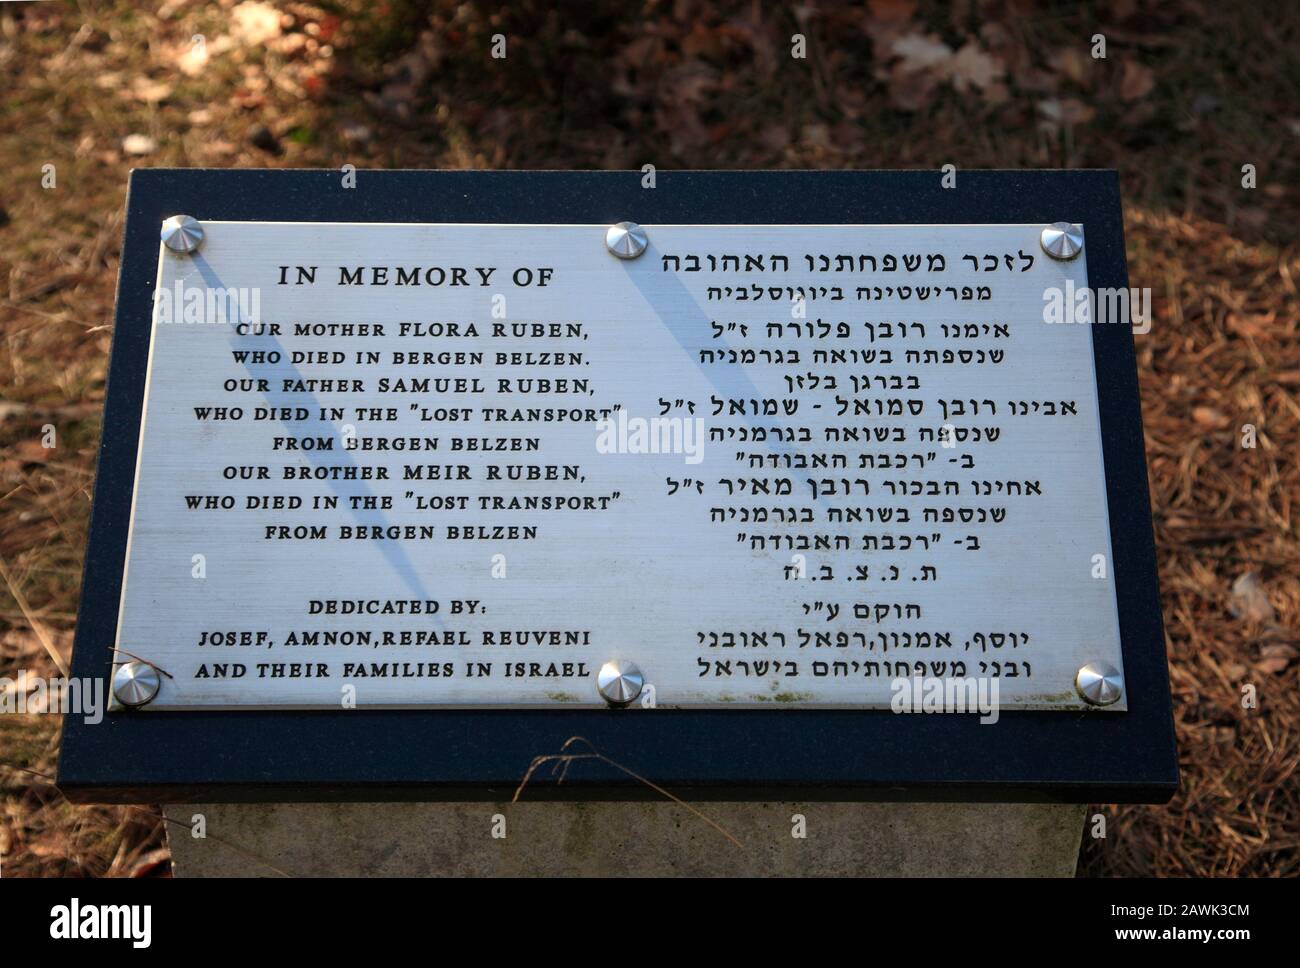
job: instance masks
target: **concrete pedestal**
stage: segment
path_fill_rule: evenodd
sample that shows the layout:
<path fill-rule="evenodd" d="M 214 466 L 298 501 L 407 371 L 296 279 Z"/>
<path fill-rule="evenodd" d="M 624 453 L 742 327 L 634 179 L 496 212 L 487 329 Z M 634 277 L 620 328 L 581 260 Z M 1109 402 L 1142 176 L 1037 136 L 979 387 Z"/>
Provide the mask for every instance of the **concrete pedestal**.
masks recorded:
<path fill-rule="evenodd" d="M 178 824 L 167 825 L 176 876 L 461 876 L 1073 876 L 1087 807 L 1073 804 L 774 803 L 702 803 L 694 806 L 739 841 L 739 847 L 699 816 L 675 803 L 510 803 L 241 804 L 168 805 L 166 815 L 189 826 L 201 814 L 208 834 L 200 840 Z"/>

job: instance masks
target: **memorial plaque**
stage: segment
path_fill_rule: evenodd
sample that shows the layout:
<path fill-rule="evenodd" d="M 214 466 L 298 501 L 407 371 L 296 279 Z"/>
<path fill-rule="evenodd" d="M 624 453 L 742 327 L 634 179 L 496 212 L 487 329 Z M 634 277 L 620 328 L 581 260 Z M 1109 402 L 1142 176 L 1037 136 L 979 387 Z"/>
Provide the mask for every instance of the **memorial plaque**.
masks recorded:
<path fill-rule="evenodd" d="M 706 173 L 666 175 L 649 191 L 630 173 L 370 173 L 344 189 L 332 172 L 137 172 L 134 177 L 95 514 L 75 660 L 81 670 L 114 677 L 115 709 L 99 732 L 68 720 L 61 777 L 80 797 L 331 796 L 487 795 L 571 735 L 642 757 L 641 772 L 709 797 L 767 789 L 834 798 L 876 788 L 919 797 L 958 787 L 971 797 L 1165 798 L 1176 782 L 1129 319 L 1104 318 L 1096 294 L 1126 291 L 1117 193 L 1109 173 L 972 173 L 955 193 L 925 173 Z M 922 715 L 922 687 L 937 682 L 993 705 L 995 715 Z M 631 796 L 624 778 L 603 775 L 570 790 Z"/>
<path fill-rule="evenodd" d="M 1041 225 L 643 226 L 650 246 L 634 260 L 610 253 L 604 225 L 366 225 L 203 221 L 203 246 L 191 255 L 162 248 L 118 645 L 170 673 L 149 709 L 291 705 L 337 708 L 348 684 L 358 704 L 604 705 L 594 683 L 605 660 L 634 660 L 659 704 L 889 706 L 897 678 L 996 677 L 1004 708 L 1084 708 L 1074 674 L 1090 661 L 1123 669 L 1113 585 L 1094 576 L 1094 559 L 1111 560 L 1090 328 L 1044 322 L 1045 294 L 1087 289 L 1086 254 L 1064 262 L 1044 254 Z"/>

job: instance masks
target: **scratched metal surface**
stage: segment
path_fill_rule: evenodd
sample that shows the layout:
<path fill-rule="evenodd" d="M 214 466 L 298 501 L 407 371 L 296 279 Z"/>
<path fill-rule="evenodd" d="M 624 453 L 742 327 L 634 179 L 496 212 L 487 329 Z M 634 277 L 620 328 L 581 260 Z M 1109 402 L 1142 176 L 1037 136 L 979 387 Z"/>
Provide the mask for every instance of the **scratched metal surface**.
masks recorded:
<path fill-rule="evenodd" d="M 897 674 L 997 678 L 1001 708 L 1079 709 L 1074 670 L 1091 659 L 1123 667 L 1112 579 L 1093 577 L 1093 555 L 1111 558 L 1089 327 L 1043 323 L 1044 289 L 1087 282 L 1086 259 L 1054 263 L 1038 249 L 1039 226 L 647 226 L 652 247 L 637 261 L 616 261 L 603 248 L 604 226 L 210 223 L 198 257 L 161 253 L 158 287 L 259 288 L 260 320 L 283 327 L 279 337 L 238 335 L 232 327 L 155 321 L 117 645 L 169 672 L 153 708 L 339 708 L 349 685 L 359 706 L 599 706 L 593 673 L 606 658 L 625 657 L 641 665 L 659 706 L 888 707 Z M 661 401 L 693 400 L 706 429 L 809 426 L 814 442 L 706 440 L 699 464 L 680 454 L 601 454 L 592 423 L 485 423 L 480 407 L 620 408 L 631 417 L 658 417 Z M 338 266 L 415 267 L 498 267 L 488 286 L 337 286 Z M 274 452 L 275 437 L 335 437 L 350 424 L 358 436 L 440 437 L 438 452 Z M 999 440 L 944 448 L 917 435 L 945 423 L 938 400 L 994 400 L 998 413 L 951 417 L 956 428 L 1000 427 Z M 287 646 L 289 633 L 462 633 L 472 644 Z M 479 511 L 477 496 L 617 495 L 603 511 Z M 309 601 L 437 600 L 443 609 L 434 617 L 309 615 Z M 299 495 L 307 511 L 186 510 L 186 495 Z M 391 481 L 282 481 L 282 466 L 388 466 Z M 785 255 L 785 271 L 689 271 L 686 255 Z M 483 481 L 485 464 L 578 465 L 579 481 Z M 922 399 L 920 416 L 835 416 L 834 397 Z M 484 394 L 378 393 L 379 379 L 479 378 Z M 906 349 L 1002 349 L 999 365 L 907 364 Z M 712 416 L 712 398 L 798 400 L 793 416 Z M 589 394 L 497 394 L 497 378 L 586 379 Z M 824 446 L 827 426 L 902 427 L 904 443 Z M 533 453 L 449 453 L 451 437 L 541 437 Z M 492 323 L 580 322 L 580 339 L 492 337 Z M 434 526 L 435 540 L 343 540 L 335 535 L 341 526 Z M 393 366 L 392 351 L 484 352 L 484 366 Z M 909 508 L 909 524 L 828 523 L 826 513 L 839 506 Z M 483 645 L 484 632 L 578 632 L 587 645 Z M 926 523 L 923 507 L 1006 507 L 998 524 Z M 799 364 L 703 362 L 700 350 L 799 350 Z M 347 407 L 345 421 L 250 420 L 255 407 Z M 447 525 L 537 527 L 536 540 L 447 540 Z M 802 321 L 786 299 L 738 300 L 736 288 L 818 286 Z M 451 664 L 451 676 L 349 676 L 347 664 Z M 384 337 L 295 337 L 296 323 L 382 323 Z M 577 367 L 495 366 L 496 352 L 581 352 Z M 833 451 L 850 455 L 847 469 L 752 468 L 750 454 L 777 462 Z M 768 337 L 767 324 L 846 322 L 852 338 Z M 404 464 L 470 464 L 471 481 L 402 482 Z M 290 363 L 294 350 L 381 353 L 380 365 Z M 893 365 L 814 363 L 814 349 L 893 351 Z M 364 379 L 365 393 L 283 392 L 283 379 Z M 475 322 L 478 337 L 398 336 L 400 323 Z M 957 497 L 894 496 L 885 481 L 959 481 Z M 722 480 L 789 477 L 793 495 L 730 494 Z M 860 469 L 857 455 L 935 454 L 923 469 Z M 933 549 L 865 550 L 861 536 L 937 535 Z M 809 497 L 807 478 L 867 480 L 871 493 Z M 1005 323 L 1007 338 L 944 339 L 942 324 Z M 1009 415 L 1009 401 L 1072 401 L 1074 416 Z M 790 548 L 787 541 L 811 532 L 851 537 L 851 552 Z M 507 665 L 584 664 L 584 675 L 504 677 Z M 975 495 L 972 481 L 1038 481 L 1033 496 Z M 854 391 L 850 377 L 914 376 L 920 389 Z M 325 664 L 328 677 L 268 677 L 258 664 Z M 990 287 L 992 299 L 918 298 L 921 287 Z M 862 618 L 855 606 L 918 604 L 922 618 Z M 471 420 L 422 423 L 411 407 L 471 407 Z M 325 540 L 267 540 L 265 527 L 325 526 Z M 277 285 L 280 265 L 319 266 L 316 285 Z M 506 276 L 518 267 L 553 269 L 548 286 L 517 287 Z M 201 646 L 202 634 L 261 633 L 261 645 Z M 414 497 L 468 497 L 465 511 L 415 510 Z M 787 389 L 786 376 L 833 373 L 840 387 Z M 711 508 L 769 509 L 768 521 L 712 520 Z M 242 406 L 244 420 L 196 420 L 194 406 Z M 874 254 L 878 270 L 835 271 L 837 254 Z M 399 419 L 381 424 L 353 419 L 352 407 L 396 407 Z M 224 480 L 224 467 L 267 466 L 268 481 Z M 346 510 L 350 496 L 393 496 L 388 510 Z M 235 361 L 234 350 L 279 350 L 278 365 Z M 943 254 L 944 271 L 908 267 L 902 254 Z M 809 507 L 815 524 L 781 524 L 775 508 Z M 869 325 L 908 323 L 910 335 L 871 341 Z M 222 391 L 224 380 L 268 379 L 271 391 Z M 216 664 L 245 667 L 243 677 L 195 677 Z M 336 511 L 309 510 L 314 498 L 338 497 Z M 476 603 L 472 614 L 449 614 L 451 601 Z M 896 272 L 878 266 L 885 252 L 900 256 Z M 193 578 L 193 556 L 203 554 L 207 577 Z M 785 577 L 801 552 L 804 578 Z"/>

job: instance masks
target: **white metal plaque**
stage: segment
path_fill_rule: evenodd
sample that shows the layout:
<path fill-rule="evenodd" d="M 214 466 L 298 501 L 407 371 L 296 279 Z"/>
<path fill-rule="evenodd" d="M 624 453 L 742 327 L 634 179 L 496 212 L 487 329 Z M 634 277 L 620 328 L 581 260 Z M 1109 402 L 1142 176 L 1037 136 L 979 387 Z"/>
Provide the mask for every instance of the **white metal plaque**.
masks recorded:
<path fill-rule="evenodd" d="M 1062 263 L 1042 252 L 1039 225 L 860 226 L 648 225 L 646 253 L 624 260 L 606 250 L 606 225 L 204 223 L 203 247 L 191 256 L 162 249 L 117 647 L 167 673 L 151 709 L 385 706 L 602 706 L 595 674 L 611 658 L 636 662 L 648 683 L 637 704 L 668 706 L 889 707 L 908 682 L 991 682 L 1001 708 L 1081 709 L 1074 674 L 1089 661 L 1121 666 L 1091 331 L 1067 322 L 1087 284 L 1086 253 Z"/>

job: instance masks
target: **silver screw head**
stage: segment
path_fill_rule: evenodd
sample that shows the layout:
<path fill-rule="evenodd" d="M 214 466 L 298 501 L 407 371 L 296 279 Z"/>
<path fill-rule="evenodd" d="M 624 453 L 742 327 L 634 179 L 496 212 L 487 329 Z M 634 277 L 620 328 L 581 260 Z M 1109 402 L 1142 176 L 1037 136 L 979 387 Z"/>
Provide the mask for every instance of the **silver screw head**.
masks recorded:
<path fill-rule="evenodd" d="M 648 245 L 648 238 L 644 229 L 638 223 L 623 221 L 609 227 L 605 239 L 607 248 L 611 254 L 621 259 L 628 260 L 635 259 L 644 253 Z"/>
<path fill-rule="evenodd" d="M 1076 258 L 1082 249 L 1084 240 L 1082 225 L 1076 223 L 1056 222 L 1044 228 L 1040 236 L 1040 244 L 1044 252 L 1052 258 L 1061 261 L 1068 261 Z"/>
<path fill-rule="evenodd" d="M 137 707 L 145 705 L 154 699 L 159 692 L 161 681 L 157 669 L 148 663 L 132 660 L 118 666 L 114 673 L 112 682 L 113 694 L 122 705 L 129 707 Z"/>
<path fill-rule="evenodd" d="M 1075 688 L 1082 699 L 1090 705 L 1101 706 L 1111 705 L 1120 699 L 1123 693 L 1123 678 L 1121 672 L 1107 662 L 1090 662 L 1079 669 L 1075 678 Z"/>
<path fill-rule="evenodd" d="M 161 238 L 164 245 L 170 250 L 183 254 L 189 254 L 198 250 L 204 241 L 205 234 L 201 224 L 197 219 L 187 215 L 175 215 L 162 222 Z"/>
<path fill-rule="evenodd" d="M 612 705 L 624 706 L 634 701 L 644 688 L 644 678 L 642 672 L 634 663 L 620 660 L 612 660 L 603 664 L 598 672 L 597 679 L 598 690 L 603 698 Z"/>

